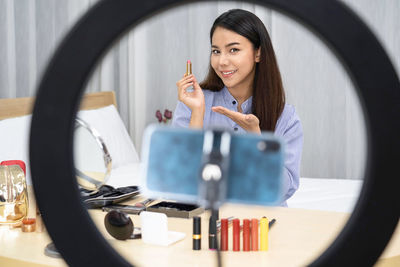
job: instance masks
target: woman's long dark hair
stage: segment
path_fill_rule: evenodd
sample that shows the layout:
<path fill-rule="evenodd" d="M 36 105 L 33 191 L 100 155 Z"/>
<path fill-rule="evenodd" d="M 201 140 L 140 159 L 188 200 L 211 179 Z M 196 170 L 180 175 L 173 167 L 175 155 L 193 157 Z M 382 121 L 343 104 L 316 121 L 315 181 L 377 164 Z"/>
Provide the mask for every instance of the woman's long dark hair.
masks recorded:
<path fill-rule="evenodd" d="M 254 50 L 261 47 L 260 60 L 256 65 L 255 75 L 253 85 L 252 113 L 260 119 L 260 129 L 266 131 L 274 131 L 278 120 L 285 106 L 285 95 L 281 77 L 273 47 L 268 33 L 263 23 L 257 16 L 250 12 L 239 9 L 233 9 L 222 14 L 215 20 L 210 32 L 210 42 L 212 42 L 212 37 L 214 32 L 217 27 L 221 27 L 230 30 L 247 38 L 253 44 Z M 224 86 L 222 81 L 215 72 L 210 63 L 208 74 L 204 81 L 200 82 L 200 87 L 208 90 L 217 91 L 221 90 Z"/>

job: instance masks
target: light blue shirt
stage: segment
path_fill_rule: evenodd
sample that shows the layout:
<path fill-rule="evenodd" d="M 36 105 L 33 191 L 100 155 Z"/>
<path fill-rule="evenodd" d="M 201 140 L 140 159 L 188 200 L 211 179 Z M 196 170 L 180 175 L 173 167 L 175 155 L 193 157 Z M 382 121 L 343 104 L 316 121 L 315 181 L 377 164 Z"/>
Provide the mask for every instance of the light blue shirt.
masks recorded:
<path fill-rule="evenodd" d="M 284 188 L 284 195 L 282 205 L 287 207 L 286 200 L 292 196 L 299 187 L 299 181 L 300 165 L 303 141 L 303 133 L 300 120 L 295 111 L 295 109 L 292 105 L 286 104 L 280 118 L 278 119 L 274 134 L 282 139 L 286 143 L 285 153 Z M 208 90 L 203 90 L 205 101 L 205 111 L 203 124 L 204 128 L 216 126 L 229 128 L 238 133 L 245 133 L 247 132 L 232 120 L 224 115 L 218 113 L 211 110 L 212 106 L 222 106 L 233 111 L 237 111 L 238 102 L 230 93 L 225 86 L 222 90 L 216 92 Z M 173 117 L 172 125 L 179 127 L 188 127 L 190 122 L 191 110 L 183 103 L 178 101 Z M 244 114 L 250 114 L 252 109 L 252 97 L 242 103 L 241 107 Z"/>

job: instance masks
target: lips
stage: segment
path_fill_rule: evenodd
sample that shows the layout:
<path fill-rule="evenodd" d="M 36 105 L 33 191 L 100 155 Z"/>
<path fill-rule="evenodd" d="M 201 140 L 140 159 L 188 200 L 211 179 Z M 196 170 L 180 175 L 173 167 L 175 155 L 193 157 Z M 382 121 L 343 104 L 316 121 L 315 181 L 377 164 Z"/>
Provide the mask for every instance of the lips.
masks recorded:
<path fill-rule="evenodd" d="M 237 70 L 232 70 L 230 71 L 221 71 L 221 73 L 224 78 L 228 78 L 232 76 Z"/>

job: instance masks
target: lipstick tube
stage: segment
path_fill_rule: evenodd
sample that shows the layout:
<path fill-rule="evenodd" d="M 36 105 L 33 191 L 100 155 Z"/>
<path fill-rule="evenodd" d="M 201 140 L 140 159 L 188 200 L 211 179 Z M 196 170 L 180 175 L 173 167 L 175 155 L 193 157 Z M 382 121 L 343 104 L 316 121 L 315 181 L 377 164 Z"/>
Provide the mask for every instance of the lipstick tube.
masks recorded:
<path fill-rule="evenodd" d="M 201 218 L 197 216 L 193 217 L 193 250 L 201 250 Z"/>
<path fill-rule="evenodd" d="M 209 249 L 212 250 L 216 250 L 217 248 L 217 234 L 216 217 L 214 216 L 210 216 L 209 223 Z"/>
<path fill-rule="evenodd" d="M 221 251 L 227 251 L 228 249 L 228 219 L 222 219 L 221 222 Z"/>
<path fill-rule="evenodd" d="M 228 222 L 228 228 L 231 227 L 232 223 L 232 221 L 236 218 L 232 216 L 231 216 L 227 218 Z M 217 221 L 217 232 L 220 232 L 221 226 L 221 222 L 219 221 Z"/>
<path fill-rule="evenodd" d="M 187 76 L 191 74 L 192 74 L 192 64 L 190 60 L 187 61 L 186 70 L 186 74 Z"/>
<path fill-rule="evenodd" d="M 241 233 L 240 220 L 238 219 L 234 219 L 233 222 L 233 251 L 240 251 L 240 231 Z"/>
<path fill-rule="evenodd" d="M 243 251 L 250 251 L 250 220 L 246 219 L 244 219 L 243 222 Z"/>
<path fill-rule="evenodd" d="M 258 230 L 259 226 L 258 219 L 252 219 L 251 224 L 251 250 L 254 251 L 258 251 Z"/>
<path fill-rule="evenodd" d="M 190 60 L 188 60 L 186 66 L 186 76 L 191 75 L 192 73 L 192 64 Z M 194 87 L 193 86 L 189 86 L 186 90 L 188 92 L 192 92 L 194 91 Z M 217 219 L 218 221 L 218 216 Z"/>
<path fill-rule="evenodd" d="M 263 251 L 267 251 L 268 249 L 268 239 L 269 223 L 267 218 L 265 217 L 264 217 L 260 219 L 260 250 Z"/>

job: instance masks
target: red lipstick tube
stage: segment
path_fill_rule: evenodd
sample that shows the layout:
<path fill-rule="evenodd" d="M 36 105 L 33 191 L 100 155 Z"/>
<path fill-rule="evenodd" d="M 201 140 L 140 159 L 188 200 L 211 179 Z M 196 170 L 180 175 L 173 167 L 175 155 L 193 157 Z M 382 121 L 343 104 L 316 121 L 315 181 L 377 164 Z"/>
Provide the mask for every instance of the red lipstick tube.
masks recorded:
<path fill-rule="evenodd" d="M 228 220 L 226 219 L 221 219 L 221 251 L 227 251 L 228 249 Z"/>
<path fill-rule="evenodd" d="M 240 251 L 240 230 L 241 232 L 240 225 L 240 220 L 238 219 L 234 219 L 233 222 L 233 251 Z"/>
<path fill-rule="evenodd" d="M 246 219 L 244 219 L 243 222 L 243 251 L 250 251 L 250 220 Z"/>

